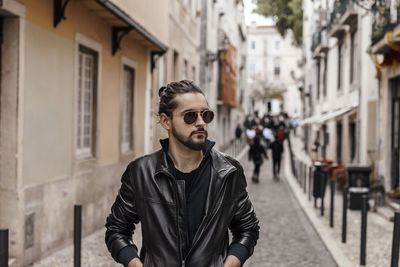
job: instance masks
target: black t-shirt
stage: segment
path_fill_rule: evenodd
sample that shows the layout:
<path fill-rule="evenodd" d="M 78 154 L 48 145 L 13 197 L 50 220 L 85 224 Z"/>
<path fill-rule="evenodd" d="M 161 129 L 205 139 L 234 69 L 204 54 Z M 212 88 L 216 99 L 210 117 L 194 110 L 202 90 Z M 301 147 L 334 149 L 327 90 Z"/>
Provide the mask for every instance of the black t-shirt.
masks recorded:
<path fill-rule="evenodd" d="M 187 226 L 187 231 L 189 246 L 184 250 L 185 256 L 191 246 L 195 235 L 201 223 L 204 216 L 205 205 L 207 196 L 211 173 L 211 156 L 207 153 L 198 168 L 189 173 L 184 173 L 176 169 L 171 159 L 168 160 L 169 166 L 172 173 L 177 180 L 184 180 L 185 182 L 186 201 L 185 218 L 185 222 Z"/>

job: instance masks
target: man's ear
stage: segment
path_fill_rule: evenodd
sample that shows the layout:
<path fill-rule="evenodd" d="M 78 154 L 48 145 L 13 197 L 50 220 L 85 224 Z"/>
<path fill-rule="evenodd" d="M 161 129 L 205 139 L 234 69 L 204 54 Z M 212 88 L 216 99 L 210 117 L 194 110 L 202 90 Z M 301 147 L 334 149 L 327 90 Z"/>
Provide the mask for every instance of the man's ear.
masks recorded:
<path fill-rule="evenodd" d="M 171 121 L 170 117 L 165 114 L 166 113 L 162 113 L 159 115 L 160 123 L 165 130 L 169 131 L 171 127 Z"/>

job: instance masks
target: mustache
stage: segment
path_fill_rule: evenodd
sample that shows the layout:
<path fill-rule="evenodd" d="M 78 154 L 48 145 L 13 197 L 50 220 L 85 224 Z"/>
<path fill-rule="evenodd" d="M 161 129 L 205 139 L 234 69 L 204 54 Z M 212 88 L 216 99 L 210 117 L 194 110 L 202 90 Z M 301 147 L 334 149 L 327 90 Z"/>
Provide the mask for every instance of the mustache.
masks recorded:
<path fill-rule="evenodd" d="M 203 128 L 199 128 L 198 130 L 191 132 L 190 136 L 191 136 L 200 132 L 204 132 L 206 135 L 207 137 L 208 133 L 207 130 L 206 130 Z"/>

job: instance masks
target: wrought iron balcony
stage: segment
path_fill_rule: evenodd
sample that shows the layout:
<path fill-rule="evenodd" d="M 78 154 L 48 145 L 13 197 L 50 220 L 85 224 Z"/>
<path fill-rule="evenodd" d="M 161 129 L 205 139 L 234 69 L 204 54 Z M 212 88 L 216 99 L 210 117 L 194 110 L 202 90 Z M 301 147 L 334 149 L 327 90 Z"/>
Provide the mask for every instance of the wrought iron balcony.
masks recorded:
<path fill-rule="evenodd" d="M 322 36 L 321 38 L 322 34 L 321 36 L 321 30 L 319 30 L 315 32 L 312 37 L 312 42 L 311 51 L 314 52 L 317 47 L 321 42 Z"/>
<path fill-rule="evenodd" d="M 320 57 L 321 55 L 321 53 L 326 53 L 328 49 L 328 45 L 327 28 L 328 27 L 324 26 L 314 33 L 312 39 L 312 43 L 311 50 L 313 53 L 314 54 L 313 57 Z"/>
<path fill-rule="evenodd" d="M 391 8 L 385 5 L 384 1 L 377 1 L 372 7 L 373 14 L 374 14 L 373 18 L 372 31 L 371 39 L 372 45 L 374 45 L 384 38 L 385 34 L 389 31 L 392 31 L 400 22 L 400 5 L 396 5 L 396 7 L 391 9 Z"/>
<path fill-rule="evenodd" d="M 345 29 L 344 25 L 348 25 L 351 27 L 357 27 L 357 18 L 358 16 L 354 1 L 352 0 L 336 0 L 334 3 L 333 9 L 330 15 L 327 27 L 329 32 L 332 37 L 340 38 L 345 34 Z"/>

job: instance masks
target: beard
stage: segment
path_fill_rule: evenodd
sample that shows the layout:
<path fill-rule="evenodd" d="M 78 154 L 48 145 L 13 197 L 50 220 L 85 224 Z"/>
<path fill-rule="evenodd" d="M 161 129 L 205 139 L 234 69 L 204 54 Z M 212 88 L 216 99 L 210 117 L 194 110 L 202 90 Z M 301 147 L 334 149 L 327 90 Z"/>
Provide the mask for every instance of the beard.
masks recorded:
<path fill-rule="evenodd" d="M 182 144 L 188 148 L 192 150 L 199 151 L 204 149 L 208 135 L 207 131 L 204 129 L 198 129 L 197 131 L 193 131 L 187 139 L 185 141 L 185 137 L 177 132 L 175 128 L 176 127 L 172 127 L 172 133 L 175 138 Z M 204 140 L 202 140 L 198 142 L 196 142 L 190 138 L 192 136 L 198 132 L 199 131 L 205 132 L 205 135 Z"/>

